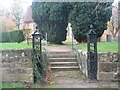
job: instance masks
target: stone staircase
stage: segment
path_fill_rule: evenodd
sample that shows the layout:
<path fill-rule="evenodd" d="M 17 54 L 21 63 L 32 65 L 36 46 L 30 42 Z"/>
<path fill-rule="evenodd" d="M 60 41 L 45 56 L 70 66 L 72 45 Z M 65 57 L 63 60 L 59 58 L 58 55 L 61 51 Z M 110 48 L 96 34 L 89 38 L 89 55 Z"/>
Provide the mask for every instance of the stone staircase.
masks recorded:
<path fill-rule="evenodd" d="M 67 71 L 78 70 L 79 69 L 76 57 L 77 56 L 73 53 L 75 52 L 65 51 L 55 51 L 53 52 L 48 52 L 48 55 L 51 67 L 52 71 Z"/>

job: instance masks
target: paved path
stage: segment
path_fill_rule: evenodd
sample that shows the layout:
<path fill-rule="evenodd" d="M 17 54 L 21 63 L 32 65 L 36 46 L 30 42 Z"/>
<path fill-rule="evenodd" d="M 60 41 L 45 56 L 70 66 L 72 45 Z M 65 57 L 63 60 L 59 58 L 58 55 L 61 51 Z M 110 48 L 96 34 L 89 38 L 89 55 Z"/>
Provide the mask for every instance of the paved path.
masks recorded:
<path fill-rule="evenodd" d="M 70 51 L 72 51 L 72 49 L 70 45 L 51 45 L 47 47 L 47 49 L 50 53 L 50 51 L 53 52 L 51 51 L 56 52 L 54 51 L 62 52 L 67 51 L 65 52 Z"/>
<path fill-rule="evenodd" d="M 89 83 L 86 78 L 82 75 L 80 71 L 79 70 L 77 71 L 61 71 L 53 72 L 52 74 L 52 78 L 53 84 L 50 85 L 50 88 L 118 88 L 118 84 L 115 82 L 102 82 L 98 81 L 94 83 Z M 68 51 L 72 51 L 71 47 L 67 45 L 51 45 L 53 46 L 48 46 L 48 51 L 51 52 L 60 51 L 58 52 Z"/>

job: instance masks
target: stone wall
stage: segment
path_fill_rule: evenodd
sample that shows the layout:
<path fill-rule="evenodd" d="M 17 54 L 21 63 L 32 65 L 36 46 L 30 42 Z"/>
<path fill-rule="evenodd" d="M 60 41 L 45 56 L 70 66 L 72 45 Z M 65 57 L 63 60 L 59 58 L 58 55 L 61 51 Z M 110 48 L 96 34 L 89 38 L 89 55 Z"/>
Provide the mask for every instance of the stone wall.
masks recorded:
<path fill-rule="evenodd" d="M 98 79 L 101 80 L 107 80 L 107 81 L 111 80 L 115 80 L 117 78 L 116 75 L 118 72 L 119 63 L 118 60 L 118 55 L 120 54 L 116 53 L 99 53 L 98 60 Z"/>
<path fill-rule="evenodd" d="M 118 58 L 119 56 L 118 55 L 120 54 L 116 53 L 99 53 L 98 56 L 98 76 L 97 74 L 98 80 L 104 80 L 109 81 L 114 80 L 118 77 L 115 76 L 117 75 L 119 71 L 118 70 L 119 65 Z M 80 69 L 85 76 L 87 76 L 87 52 L 84 52 L 80 50 L 78 50 L 76 51 L 77 55 L 77 60 L 79 64 Z"/>
<path fill-rule="evenodd" d="M 32 61 L 31 50 L 29 49 L 22 49 L 18 50 L 4 50 L 0 51 L 1 52 L 0 56 L 2 59 L 1 58 L 2 62 L 2 67 L 0 67 L 0 71 L 2 74 L 2 82 L 27 82 L 32 83 L 33 81 L 33 74 Z"/>
<path fill-rule="evenodd" d="M 77 59 L 80 70 L 86 77 L 87 75 L 87 52 L 83 52 L 82 50 L 76 50 L 77 55 Z"/>

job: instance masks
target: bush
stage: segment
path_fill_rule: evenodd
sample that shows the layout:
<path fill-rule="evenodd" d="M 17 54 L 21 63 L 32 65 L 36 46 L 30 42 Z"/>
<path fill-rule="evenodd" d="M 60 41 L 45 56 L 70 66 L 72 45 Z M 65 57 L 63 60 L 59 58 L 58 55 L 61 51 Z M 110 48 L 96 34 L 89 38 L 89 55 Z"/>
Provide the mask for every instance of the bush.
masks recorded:
<path fill-rule="evenodd" d="M 3 32 L 1 33 L 0 34 L 0 38 L 1 36 L 0 42 L 10 42 L 9 39 L 8 32 Z"/>
<path fill-rule="evenodd" d="M 24 35 L 22 31 L 20 30 L 17 30 L 9 32 L 4 32 L 0 33 L 1 37 L 1 38 L 0 42 L 4 43 L 5 42 L 18 42 L 19 43 L 25 40 L 24 37 Z"/>
<path fill-rule="evenodd" d="M 40 83 L 44 82 L 42 83 L 47 83 L 46 80 L 48 71 L 49 63 L 46 53 L 47 52 L 42 52 L 40 56 L 40 54 L 36 55 L 39 57 L 37 59 L 36 56 L 33 52 L 33 59 L 32 57 L 33 61 L 33 70 L 34 78 L 34 82 L 42 82 Z"/>

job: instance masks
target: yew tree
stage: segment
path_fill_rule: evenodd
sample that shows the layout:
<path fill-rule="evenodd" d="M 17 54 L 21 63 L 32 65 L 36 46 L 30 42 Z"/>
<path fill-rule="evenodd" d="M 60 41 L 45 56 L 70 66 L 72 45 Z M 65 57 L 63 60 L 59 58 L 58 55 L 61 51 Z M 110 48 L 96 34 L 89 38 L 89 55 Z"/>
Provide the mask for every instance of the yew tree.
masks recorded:
<path fill-rule="evenodd" d="M 48 41 L 51 42 L 59 44 L 63 42 L 62 41 L 66 40 L 66 28 L 68 23 L 70 23 L 72 24 L 72 28 L 75 39 L 79 42 L 85 42 L 86 40 L 86 35 L 89 31 L 89 26 L 92 25 L 93 25 L 93 28 L 97 34 L 98 37 L 101 37 L 104 31 L 107 27 L 107 22 L 110 18 L 112 13 L 111 7 L 112 3 L 110 2 L 74 2 L 39 2 L 34 2 L 32 3 L 33 19 L 39 28 L 41 33 L 43 34 L 43 38 L 44 37 L 46 32 L 48 33 Z"/>
<path fill-rule="evenodd" d="M 33 18 L 39 29 L 43 36 L 44 39 L 46 31 L 48 34 L 48 41 L 53 43 L 60 44 L 62 43 L 62 41 L 66 40 L 66 33 L 67 33 L 66 29 L 68 22 L 68 20 L 69 10 L 67 6 L 68 6 L 68 3 L 62 2 L 61 3 L 57 2 L 51 3 L 53 2 L 33 2 L 32 5 L 32 10 Z"/>
<path fill-rule="evenodd" d="M 78 3 L 74 3 L 73 6 L 73 10 L 71 10 L 69 17 L 69 21 L 72 25 L 72 27 L 75 39 L 79 42 L 86 42 L 86 34 L 89 32 L 90 28 L 89 29 L 90 25 L 93 25 L 93 28 L 95 32 L 96 32 L 98 37 L 102 37 L 101 36 L 106 28 L 107 28 L 107 21 L 109 20 L 112 13 L 111 10 L 111 4 L 113 3 L 107 2 L 102 3 L 96 2 L 76 2 Z"/>

